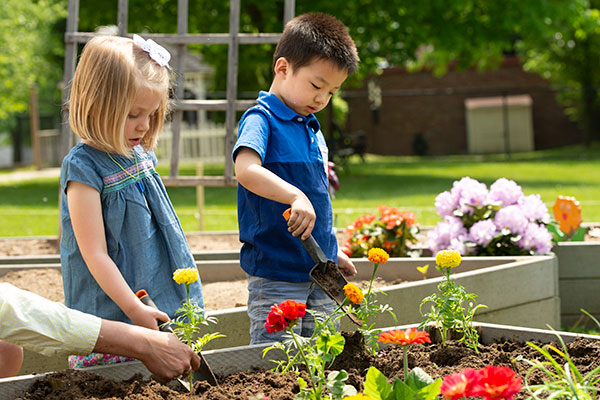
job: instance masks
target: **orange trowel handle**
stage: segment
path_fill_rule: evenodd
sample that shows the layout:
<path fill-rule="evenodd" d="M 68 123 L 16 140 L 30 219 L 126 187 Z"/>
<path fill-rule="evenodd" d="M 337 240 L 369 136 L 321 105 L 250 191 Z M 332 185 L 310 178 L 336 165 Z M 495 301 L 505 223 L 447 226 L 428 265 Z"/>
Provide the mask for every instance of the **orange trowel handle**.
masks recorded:
<path fill-rule="evenodd" d="M 136 292 L 136 296 L 139 298 L 142 303 L 146 305 L 154 308 L 158 310 L 158 308 L 148 294 L 144 289 L 142 289 Z M 166 332 L 173 333 L 173 329 L 168 325 L 164 325 L 162 321 L 158 320 L 157 321 L 160 330 L 164 332 Z"/>
<path fill-rule="evenodd" d="M 310 255 L 314 262 L 318 264 L 319 268 L 324 272 L 327 266 L 328 260 L 324 253 L 312 235 L 312 234 L 305 240 L 298 236 L 298 238 L 302 243 Z M 288 221 L 291 215 L 291 208 L 289 208 L 284 211 L 283 216 L 286 221 Z"/>

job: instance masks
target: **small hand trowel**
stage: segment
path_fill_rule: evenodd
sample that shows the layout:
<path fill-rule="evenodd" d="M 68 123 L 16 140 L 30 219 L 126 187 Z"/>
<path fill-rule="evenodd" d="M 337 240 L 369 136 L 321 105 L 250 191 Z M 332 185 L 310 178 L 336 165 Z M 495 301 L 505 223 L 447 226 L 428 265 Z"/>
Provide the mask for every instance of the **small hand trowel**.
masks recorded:
<path fill-rule="evenodd" d="M 192 372 L 193 381 L 204 380 L 214 386 L 218 386 L 218 383 L 214 374 L 207 362 L 202 353 L 198 353 L 201 361 L 200 367 L 195 371 Z M 145 290 L 142 289 L 136 292 L 136 296 L 146 305 L 158 309 L 158 308 Z M 173 333 L 173 329 L 169 325 L 161 324 L 159 320 L 159 329 L 164 332 Z M 190 388 L 189 382 L 180 378 L 176 378 L 189 392 Z"/>
<path fill-rule="evenodd" d="M 343 287 L 349 283 L 340 271 L 338 266 L 335 262 L 328 260 L 324 253 L 312 235 L 312 234 L 305 240 L 298 237 L 316 264 L 309 272 L 309 276 L 313 282 L 319 286 L 335 303 L 339 305 L 350 319 L 357 325 L 362 326 L 362 322 L 354 313 L 349 312 L 346 305 L 342 305 L 346 297 Z M 286 221 L 290 219 L 291 209 L 288 209 L 282 214 Z"/>

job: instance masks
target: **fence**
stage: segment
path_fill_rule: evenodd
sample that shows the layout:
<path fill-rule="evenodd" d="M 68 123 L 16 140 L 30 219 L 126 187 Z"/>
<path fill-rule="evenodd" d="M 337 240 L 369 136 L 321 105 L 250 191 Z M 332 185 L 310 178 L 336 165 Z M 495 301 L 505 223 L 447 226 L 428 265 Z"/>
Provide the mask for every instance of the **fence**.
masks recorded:
<path fill-rule="evenodd" d="M 180 151 L 179 158 L 180 163 L 195 163 L 199 162 L 208 163 L 224 163 L 225 141 L 226 129 L 224 124 L 213 123 L 209 121 L 197 127 L 182 126 L 180 140 L 181 140 L 179 148 Z M 39 135 L 40 141 L 41 159 L 43 166 L 59 166 L 62 160 L 59 159 L 59 148 L 60 134 L 58 130 L 42 130 Z M 171 158 L 172 140 L 172 128 L 166 123 L 160 135 L 155 152 L 159 162 L 167 164 Z"/>
<path fill-rule="evenodd" d="M 224 162 L 226 128 L 224 124 L 209 122 L 197 127 L 182 126 L 180 135 L 179 158 L 179 163 L 192 163 L 196 162 L 211 163 L 220 163 Z M 161 133 L 157 147 L 155 151 L 157 157 L 160 162 L 168 163 L 171 159 L 172 141 L 172 128 L 166 124 Z"/>

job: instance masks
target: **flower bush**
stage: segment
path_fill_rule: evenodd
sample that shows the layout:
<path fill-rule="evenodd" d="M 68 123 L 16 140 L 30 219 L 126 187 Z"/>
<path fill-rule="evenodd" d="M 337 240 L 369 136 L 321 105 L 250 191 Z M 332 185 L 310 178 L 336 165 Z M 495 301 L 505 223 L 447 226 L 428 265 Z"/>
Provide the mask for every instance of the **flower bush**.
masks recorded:
<path fill-rule="evenodd" d="M 546 207 L 538 194 L 525 196 L 521 187 L 511 180 L 501 177 L 489 187 L 469 177 L 465 177 L 455 182 L 451 190 L 440 193 L 435 200 L 435 208 L 442 219 L 428 235 L 428 246 L 434 254 L 443 249 L 451 249 L 459 251 L 463 255 L 485 255 L 490 256 L 547 254 L 552 248 L 552 237 L 546 226 L 550 221 L 550 216 Z"/>
<path fill-rule="evenodd" d="M 516 375 L 514 371 L 507 367 L 486 366 L 480 370 L 476 370 L 468 368 L 458 373 L 447 376 L 444 379 L 441 386 L 441 394 L 448 400 L 455 400 L 470 397 L 482 397 L 486 400 L 501 399 L 511 400 L 522 389 L 522 380 Z"/>
<path fill-rule="evenodd" d="M 402 211 L 396 208 L 383 205 L 378 206 L 379 216 L 373 213 L 360 216 L 354 222 L 345 229 L 346 239 L 345 243 L 342 249 L 347 256 L 357 258 L 363 258 L 367 257 L 368 251 L 373 248 L 383 248 L 391 257 L 404 257 L 409 255 L 414 251 L 413 246 L 418 242 L 419 226 L 416 222 L 415 214 L 411 212 Z"/>

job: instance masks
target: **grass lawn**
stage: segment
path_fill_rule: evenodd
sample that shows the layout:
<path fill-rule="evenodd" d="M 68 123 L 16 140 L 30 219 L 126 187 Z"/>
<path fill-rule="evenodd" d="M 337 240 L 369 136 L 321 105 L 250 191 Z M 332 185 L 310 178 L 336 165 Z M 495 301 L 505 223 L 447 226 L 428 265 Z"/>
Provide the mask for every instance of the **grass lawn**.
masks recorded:
<path fill-rule="evenodd" d="M 359 159 L 352 159 L 338 170 L 342 190 L 337 192 L 333 204 L 337 227 L 341 228 L 351 223 L 359 215 L 375 211 L 380 204 L 415 212 L 419 223 L 424 226 L 434 225 L 440 220 L 434 209 L 434 198 L 441 192 L 450 189 L 454 181 L 464 176 L 469 176 L 489 185 L 502 176 L 511 179 L 521 185 L 526 195 L 538 193 L 550 209 L 558 195 L 574 196 L 581 202 L 583 218 L 586 222 L 600 222 L 600 143 L 588 148 L 578 146 L 528 153 L 514 154 L 509 158 L 503 155 L 476 156 L 420 157 L 393 157 L 367 156 L 364 163 Z M 58 203 L 59 186 L 57 177 L 0 184 L 0 236 L 23 236 L 56 235 L 59 220 Z M 236 205 L 236 187 L 207 187 L 205 191 L 204 229 L 211 231 L 237 230 Z M 167 188 L 185 231 L 198 231 L 196 196 L 195 188 Z M 205 175 L 222 175 L 222 166 L 206 166 Z M 194 175 L 195 167 L 191 165 L 181 167 L 181 175 Z M 162 176 L 168 174 L 167 166 L 158 168 Z"/>

